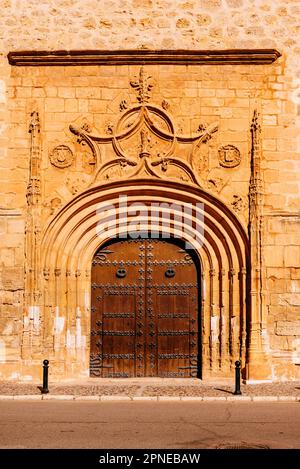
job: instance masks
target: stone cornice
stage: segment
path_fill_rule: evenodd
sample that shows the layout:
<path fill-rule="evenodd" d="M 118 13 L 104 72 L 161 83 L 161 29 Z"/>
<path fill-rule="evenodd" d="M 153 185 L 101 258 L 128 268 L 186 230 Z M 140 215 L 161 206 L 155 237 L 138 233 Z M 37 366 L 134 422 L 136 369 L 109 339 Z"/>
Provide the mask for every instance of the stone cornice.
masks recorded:
<path fill-rule="evenodd" d="M 8 60 L 11 65 L 22 66 L 55 66 L 60 65 L 64 66 L 85 65 L 108 65 L 161 64 L 196 65 L 258 64 L 271 64 L 282 55 L 275 49 L 244 49 L 222 50 L 157 50 L 139 49 L 137 50 L 119 50 L 115 51 L 103 50 L 90 50 L 82 51 L 76 50 L 68 51 L 64 50 L 56 51 L 22 51 L 10 52 L 8 55 Z"/>

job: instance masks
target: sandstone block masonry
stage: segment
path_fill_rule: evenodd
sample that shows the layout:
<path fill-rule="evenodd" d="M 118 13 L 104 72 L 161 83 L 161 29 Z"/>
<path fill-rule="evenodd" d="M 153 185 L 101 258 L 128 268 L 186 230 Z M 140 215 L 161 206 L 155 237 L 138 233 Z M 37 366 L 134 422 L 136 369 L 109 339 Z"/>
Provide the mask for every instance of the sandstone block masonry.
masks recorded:
<path fill-rule="evenodd" d="M 44 252 L 36 253 L 44 234 L 63 208 L 95 183 L 101 187 L 108 183 L 132 178 L 127 169 L 109 166 L 100 173 L 95 150 L 80 140 L 69 127 L 80 128 L 89 135 L 113 135 L 121 117 L 138 104 L 136 90 L 129 84 L 140 77 L 140 65 L 48 66 L 11 66 L 7 59 L 8 52 L 24 50 L 151 49 L 189 50 L 208 49 L 276 48 L 282 56 L 271 65 L 145 65 L 144 74 L 152 79 L 151 104 L 160 108 L 159 123 L 167 126 L 160 116 L 166 113 L 176 128 L 176 135 L 192 138 L 206 129 L 219 128 L 206 143 L 187 149 L 182 145 L 178 154 L 186 162 L 192 154 L 191 174 L 174 168 L 170 173 L 161 169 L 162 187 L 170 181 L 199 187 L 228 207 L 247 236 L 250 219 L 249 204 L 253 115 L 257 111 L 260 130 L 260 176 L 263 183 L 259 233 L 255 246 L 259 246 L 262 302 L 256 322 L 251 325 L 256 339 L 250 342 L 251 316 L 241 341 L 245 341 L 245 363 L 254 350 L 264 353 L 262 360 L 256 355 L 258 374 L 250 366 L 249 379 L 299 379 L 300 359 L 299 310 L 300 306 L 299 153 L 299 5 L 292 0 L 283 2 L 259 1 L 153 1 L 149 0 L 115 1 L 33 1 L 4 0 L 0 22 L 1 61 L 0 72 L 0 378 L 34 379 L 39 377 L 41 360 L 50 354 L 53 362 L 53 378 L 87 376 L 89 372 L 89 279 L 87 273 L 72 265 L 61 272 L 54 261 L 47 266 L 42 263 Z M 203 361 L 207 376 L 228 375 L 232 372 L 231 338 L 215 332 L 222 322 L 217 293 L 204 309 L 206 335 L 204 340 Z M 229 313 L 230 303 L 227 297 L 228 330 L 235 336 L 241 308 L 236 295 L 233 303 L 237 309 Z M 141 141 L 125 142 L 126 155 L 134 159 Z M 113 160 L 114 151 L 106 147 L 100 150 L 106 162 Z M 71 295 L 64 297 L 58 286 L 67 284 Z M 226 351 L 224 364 L 218 354 L 221 347 Z M 164 144 L 159 141 L 157 153 L 163 150 Z M 216 278 L 208 275 L 207 286 Z M 237 270 L 232 282 L 239 282 Z M 233 159 L 233 166 L 223 164 Z"/>

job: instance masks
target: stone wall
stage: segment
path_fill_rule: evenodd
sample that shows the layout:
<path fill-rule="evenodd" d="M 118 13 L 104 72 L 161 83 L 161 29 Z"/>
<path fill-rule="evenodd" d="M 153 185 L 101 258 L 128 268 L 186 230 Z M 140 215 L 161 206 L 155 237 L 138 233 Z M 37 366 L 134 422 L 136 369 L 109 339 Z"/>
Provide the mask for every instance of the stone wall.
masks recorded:
<path fill-rule="evenodd" d="M 299 378 L 300 350 L 299 317 L 300 297 L 300 225 L 299 90 L 299 25 L 300 9 L 298 1 L 203 0 L 187 1 L 134 0 L 130 1 L 12 0 L 2 0 L 0 27 L 0 266 L 1 315 L 0 320 L 0 358 L 3 376 L 16 377 L 16 365 L 20 360 L 21 333 L 23 329 L 25 226 L 30 144 L 28 129 L 31 111 L 40 112 L 43 138 L 43 169 L 47 175 L 44 190 L 56 196 L 44 200 L 43 219 L 53 214 L 58 204 L 69 200 L 76 194 L 80 170 L 73 168 L 68 178 L 62 178 L 61 189 L 57 188 L 57 171 L 50 166 L 48 155 L 51 146 L 70 141 L 69 124 L 76 123 L 84 117 L 98 130 L 104 129 L 119 111 L 120 101 L 134 99 L 128 90 L 129 79 L 138 72 L 138 67 L 42 67 L 12 67 L 7 64 L 7 52 L 16 50 L 103 49 L 145 48 L 156 49 L 207 49 L 276 48 L 283 56 L 270 66 L 200 66 L 181 69 L 177 66 L 147 67 L 158 85 L 154 91 L 156 102 L 168 101 L 172 113 L 187 132 L 193 132 L 201 121 L 209 124 L 217 120 L 222 131 L 214 144 L 229 143 L 238 146 L 243 154 L 244 172 L 234 174 L 234 185 L 226 184 L 218 196 L 230 205 L 234 202 L 234 195 L 240 194 L 246 199 L 249 164 L 249 127 L 254 107 L 258 107 L 262 117 L 263 156 L 262 165 L 266 190 L 264 212 L 265 219 L 264 252 L 266 282 L 264 288 L 266 302 L 264 318 L 268 325 L 265 345 L 273 359 L 273 378 Z M 247 224 L 247 215 L 239 214 L 242 223 Z M 32 372 L 24 370 L 23 377 Z"/>

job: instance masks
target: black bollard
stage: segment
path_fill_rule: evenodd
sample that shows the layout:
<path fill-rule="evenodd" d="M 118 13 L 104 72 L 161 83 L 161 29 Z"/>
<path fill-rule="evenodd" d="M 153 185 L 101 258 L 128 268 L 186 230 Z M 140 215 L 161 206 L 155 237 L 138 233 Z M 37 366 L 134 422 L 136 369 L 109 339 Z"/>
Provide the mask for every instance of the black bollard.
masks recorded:
<path fill-rule="evenodd" d="M 240 373 L 241 371 L 240 366 L 241 368 L 241 363 L 240 361 L 236 361 L 235 364 L 235 388 L 234 395 L 241 395 L 240 383 L 241 373 Z"/>
<path fill-rule="evenodd" d="M 41 389 L 41 393 L 44 394 L 49 393 L 48 384 L 48 376 L 49 364 L 49 360 L 45 359 L 43 362 L 43 386 Z"/>

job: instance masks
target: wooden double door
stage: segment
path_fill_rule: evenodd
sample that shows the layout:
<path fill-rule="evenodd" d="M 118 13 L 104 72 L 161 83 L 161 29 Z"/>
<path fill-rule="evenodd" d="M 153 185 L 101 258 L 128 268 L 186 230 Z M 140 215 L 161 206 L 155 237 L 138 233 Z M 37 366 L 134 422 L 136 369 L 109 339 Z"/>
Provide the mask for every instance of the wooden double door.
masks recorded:
<path fill-rule="evenodd" d="M 198 321 L 198 289 L 197 280 L 198 276 L 196 264 L 188 251 L 176 244 L 158 239 L 129 239 L 112 243 L 102 248 L 95 254 L 92 264 L 91 350 L 90 359 L 90 375 L 94 377 L 116 378 L 127 377 L 176 377 L 183 378 L 199 376 L 198 352 L 199 348 L 198 337 L 199 326 Z"/>

